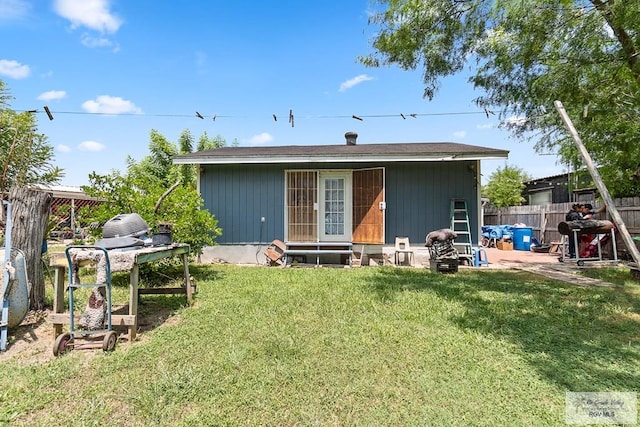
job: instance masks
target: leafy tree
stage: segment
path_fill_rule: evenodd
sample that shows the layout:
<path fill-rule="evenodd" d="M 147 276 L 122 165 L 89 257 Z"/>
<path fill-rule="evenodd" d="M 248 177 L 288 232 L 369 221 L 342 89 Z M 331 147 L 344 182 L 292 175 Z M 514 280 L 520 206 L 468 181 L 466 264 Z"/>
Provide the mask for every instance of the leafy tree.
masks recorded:
<path fill-rule="evenodd" d="M 12 187 L 20 187 L 35 184 L 53 184 L 58 182 L 64 175 L 62 170 L 53 164 L 54 154 L 54 149 L 48 142 L 46 136 L 37 132 L 37 123 L 35 115 L 29 112 L 17 113 L 9 109 L 9 102 L 11 98 L 4 83 L 0 79 L 0 199 L 4 200 Z"/>
<path fill-rule="evenodd" d="M 164 188 L 169 188 L 179 177 L 179 169 L 173 167 L 172 158 L 179 153 L 176 145 L 167 140 L 162 134 L 153 129 L 150 131 L 150 138 L 149 147 L 150 155 L 143 158 L 140 162 L 136 162 L 132 157 L 128 156 L 126 160 L 128 173 L 129 175 L 133 175 L 138 182 L 150 182 L 159 183 Z"/>
<path fill-rule="evenodd" d="M 373 53 L 358 59 L 368 66 L 397 65 L 404 69 L 423 69 L 424 96 L 431 100 L 438 90 L 441 78 L 471 68 L 470 82 L 485 92 L 475 102 L 488 112 L 497 109 L 502 122 L 515 136 L 533 140 L 538 151 L 556 151 L 563 163 L 579 166 L 582 160 L 553 106 L 553 100 L 562 100 L 613 196 L 634 195 L 640 191 L 640 43 L 640 2 L 624 0 L 377 0 L 381 6 L 369 21 L 379 30 L 372 43 Z"/>
<path fill-rule="evenodd" d="M 198 151 L 210 150 L 226 146 L 226 140 L 222 136 L 218 134 L 217 136 L 212 138 L 208 136 L 207 132 L 205 130 L 198 141 L 197 150 Z"/>
<path fill-rule="evenodd" d="M 12 246 L 21 249 L 25 254 L 27 273 L 32 285 L 30 296 L 30 308 L 35 309 L 43 309 L 45 302 L 45 285 L 42 264 L 40 255 L 51 202 L 51 195 L 29 188 L 35 184 L 55 184 L 63 175 L 63 171 L 53 164 L 54 152 L 46 137 L 38 132 L 35 114 L 28 112 L 18 113 L 8 108 L 11 97 L 5 84 L 0 79 L 0 202 L 7 199 L 13 204 Z M 6 225 L 4 205 L 0 205 L 0 231 L 4 232 Z"/>
<path fill-rule="evenodd" d="M 179 144 L 180 148 L 179 153 L 182 154 L 191 153 L 193 150 L 193 139 L 189 130 L 184 130 L 180 136 L 179 140 Z M 195 182 L 197 171 L 194 165 L 185 164 L 180 166 L 183 183 L 191 183 Z"/>
<path fill-rule="evenodd" d="M 515 166 L 506 165 L 502 168 L 497 168 L 490 176 L 487 185 L 482 188 L 482 196 L 489 198 L 491 204 L 497 207 L 518 206 L 522 204 L 525 200 L 522 194 L 525 187 L 525 182 L 531 179 L 522 169 Z"/>
<path fill-rule="evenodd" d="M 157 131 L 151 130 L 149 148 L 151 154 L 137 162 L 129 156 L 127 160 L 127 171 L 124 175 L 118 171 L 112 171 L 109 175 L 89 174 L 90 185 L 82 188 L 87 194 L 106 201 L 101 206 L 88 209 L 80 209 L 79 216 L 84 223 L 96 222 L 102 224 L 118 214 L 136 212 L 155 230 L 158 224 L 167 222 L 172 224 L 173 240 L 190 244 L 194 253 L 200 253 L 204 246 L 213 245 L 216 237 L 221 234 L 221 230 L 217 225 L 217 221 L 211 213 L 202 209 L 203 201 L 197 192 L 194 184 L 195 176 L 188 173 L 184 175 L 184 170 L 171 162 L 172 157 L 180 151 L 178 146 L 170 142 Z M 191 134 L 186 130 L 181 136 L 181 145 L 186 149 Z M 93 229 L 94 236 L 98 237 L 102 229 Z"/>

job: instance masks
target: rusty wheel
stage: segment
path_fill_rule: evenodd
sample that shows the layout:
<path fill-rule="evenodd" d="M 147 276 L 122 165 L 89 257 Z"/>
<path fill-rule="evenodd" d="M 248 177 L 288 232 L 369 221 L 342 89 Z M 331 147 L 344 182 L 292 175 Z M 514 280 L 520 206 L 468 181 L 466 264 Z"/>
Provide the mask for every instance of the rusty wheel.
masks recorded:
<path fill-rule="evenodd" d="M 103 340 L 103 345 L 102 347 L 104 352 L 109 352 L 114 350 L 117 342 L 117 333 L 114 331 L 109 331 L 105 336 Z"/>
<path fill-rule="evenodd" d="M 57 356 L 65 354 L 72 349 L 73 340 L 70 333 L 65 333 L 58 336 L 55 341 L 53 347 L 53 352 L 54 356 Z"/>

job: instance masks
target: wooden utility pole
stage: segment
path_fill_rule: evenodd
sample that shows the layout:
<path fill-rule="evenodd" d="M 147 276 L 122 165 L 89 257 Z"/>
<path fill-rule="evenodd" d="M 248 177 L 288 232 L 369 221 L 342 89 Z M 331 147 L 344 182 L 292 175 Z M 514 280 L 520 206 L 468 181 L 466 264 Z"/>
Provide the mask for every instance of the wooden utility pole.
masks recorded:
<path fill-rule="evenodd" d="M 553 103 L 570 133 L 578 149 L 581 154 L 597 188 L 605 201 L 608 211 L 611 215 L 623 239 L 637 266 L 640 267 L 640 253 L 637 248 L 621 217 L 607 188 L 601 178 L 599 173 L 572 122 L 565 110 L 561 101 L 557 100 Z"/>

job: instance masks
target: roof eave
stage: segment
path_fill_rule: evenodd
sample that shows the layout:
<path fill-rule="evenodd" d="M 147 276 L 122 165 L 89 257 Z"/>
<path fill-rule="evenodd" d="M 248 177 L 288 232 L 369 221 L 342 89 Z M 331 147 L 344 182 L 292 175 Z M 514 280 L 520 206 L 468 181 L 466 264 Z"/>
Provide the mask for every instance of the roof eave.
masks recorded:
<path fill-rule="evenodd" d="M 174 164 L 269 164 L 294 163 L 335 163 L 366 162 L 423 162 L 446 161 L 475 160 L 485 160 L 508 159 L 508 152 L 502 153 L 437 153 L 426 155 L 413 155 L 401 154 L 395 155 L 391 154 L 375 155 L 328 156 L 296 155 L 277 155 L 266 158 L 263 156 L 241 156 L 213 158 L 206 157 L 178 158 L 173 160 Z"/>

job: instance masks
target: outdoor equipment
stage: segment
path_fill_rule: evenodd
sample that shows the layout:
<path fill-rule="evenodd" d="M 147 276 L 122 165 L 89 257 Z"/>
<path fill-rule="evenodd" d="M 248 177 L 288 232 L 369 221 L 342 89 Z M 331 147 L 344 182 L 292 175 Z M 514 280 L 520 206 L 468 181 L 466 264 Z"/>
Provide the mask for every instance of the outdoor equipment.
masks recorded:
<path fill-rule="evenodd" d="M 427 234 L 425 246 L 428 247 L 430 255 L 430 269 L 435 272 L 457 272 L 459 263 L 459 255 L 457 250 L 454 246 L 454 239 L 457 233 L 450 229 L 442 229 L 431 232 Z"/>
<path fill-rule="evenodd" d="M 117 215 L 106 222 L 103 227 L 103 238 L 133 237 L 140 238 L 149 233 L 150 229 L 146 222 L 136 213 L 131 213 L 127 214 L 121 214 Z"/>
<path fill-rule="evenodd" d="M 101 348 L 105 351 L 111 351 L 115 349 L 118 334 L 112 330 L 111 287 L 111 270 L 108 252 L 105 248 L 94 246 L 68 246 L 65 251 L 69 272 L 69 301 L 70 329 L 68 333 L 63 333 L 56 338 L 53 347 L 53 356 L 58 356 L 66 353 L 72 349 Z M 97 263 L 96 284 L 81 284 L 74 273 L 79 266 L 81 260 L 90 260 Z M 87 306 L 78 323 L 83 329 L 76 328 L 74 304 L 74 292 L 83 288 L 92 289 Z M 103 335 L 102 341 L 93 339 L 98 335 Z M 75 343 L 83 337 L 84 341 Z"/>
<path fill-rule="evenodd" d="M 3 260 L 2 270 L 3 274 L 3 283 L 0 295 L 0 300 L 2 309 L 2 313 L 0 319 L 0 351 L 5 351 L 7 344 L 7 330 L 20 324 L 24 318 L 29 308 L 29 289 L 28 285 L 26 263 L 24 253 L 18 249 L 11 247 L 12 241 L 12 204 L 5 201 L 2 202 L 7 208 L 6 213 L 5 246 L 4 250 L 0 250 L 0 255 Z"/>
<path fill-rule="evenodd" d="M 103 227 L 103 238 L 96 242 L 95 246 L 107 249 L 125 248 L 136 247 L 145 245 L 145 240 L 150 240 L 148 234 L 150 229 L 146 222 L 136 213 L 122 214 L 117 215 L 106 222 Z"/>

